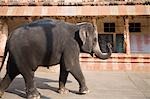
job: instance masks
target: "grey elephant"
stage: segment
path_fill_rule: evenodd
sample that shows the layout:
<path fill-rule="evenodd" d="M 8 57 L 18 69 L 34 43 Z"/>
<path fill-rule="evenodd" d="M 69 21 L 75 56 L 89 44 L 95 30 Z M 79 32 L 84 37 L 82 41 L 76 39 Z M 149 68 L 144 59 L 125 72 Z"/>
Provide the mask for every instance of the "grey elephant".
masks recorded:
<path fill-rule="evenodd" d="M 68 73 L 71 73 L 78 82 L 79 84 L 79 93 L 84 94 L 88 93 L 89 91 L 86 85 L 85 80 L 85 79 L 81 70 L 79 62 L 79 53 L 82 52 L 88 53 L 92 55 L 95 54 L 98 58 L 102 59 L 106 59 L 110 57 L 112 52 L 110 45 L 107 46 L 108 50 L 109 50 L 108 53 L 102 53 L 99 46 L 98 42 L 98 38 L 96 30 L 92 24 L 86 22 L 78 24 L 73 24 L 58 20 L 50 19 L 39 19 L 41 20 L 34 21 L 31 23 L 26 24 L 19 27 L 14 30 L 9 36 L 7 40 L 4 55 L 4 57 L 2 61 L 1 70 L 4 64 L 4 62 L 7 55 L 8 57 L 7 65 L 6 67 L 7 71 L 4 78 L 2 80 L 0 84 L 0 96 L 1 98 L 4 93 L 4 92 L 8 87 L 12 81 L 17 75 L 21 74 L 25 80 L 27 99 L 38 99 L 40 98 L 40 94 L 36 88 L 35 84 L 34 83 L 34 73 L 38 67 L 42 65 L 42 66 L 47 67 L 58 64 L 60 64 L 60 65 L 59 87 L 58 92 L 60 93 L 64 93 L 68 91 L 65 87 L 66 81 L 67 81 Z M 9 52 L 9 57 L 8 55 Z"/>

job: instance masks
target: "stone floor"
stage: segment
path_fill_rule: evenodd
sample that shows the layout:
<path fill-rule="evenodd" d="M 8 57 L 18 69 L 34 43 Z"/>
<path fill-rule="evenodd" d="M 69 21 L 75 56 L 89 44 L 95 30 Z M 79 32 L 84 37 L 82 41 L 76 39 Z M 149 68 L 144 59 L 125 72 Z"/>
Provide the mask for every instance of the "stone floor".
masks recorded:
<path fill-rule="evenodd" d="M 52 72 L 45 68 L 41 68 L 36 72 L 36 76 L 35 79 L 38 90 L 40 91 L 42 95 L 41 99 L 150 99 L 150 73 L 138 72 L 103 72 L 85 71 L 83 72 L 86 79 L 87 85 L 89 87 L 90 91 L 90 93 L 86 95 L 79 95 L 75 93 L 78 91 L 78 85 L 77 81 L 73 78 L 71 74 L 69 76 L 66 86 L 70 91 L 70 93 L 63 95 L 61 95 L 56 92 L 58 87 L 58 84 L 59 72 Z M 17 77 L 9 87 L 5 93 L 2 99 L 23 99 L 26 97 L 25 92 L 25 88 L 24 81 L 21 75 Z M 2 72 L 0 76 L 2 77 L 4 74 L 4 72 Z"/>

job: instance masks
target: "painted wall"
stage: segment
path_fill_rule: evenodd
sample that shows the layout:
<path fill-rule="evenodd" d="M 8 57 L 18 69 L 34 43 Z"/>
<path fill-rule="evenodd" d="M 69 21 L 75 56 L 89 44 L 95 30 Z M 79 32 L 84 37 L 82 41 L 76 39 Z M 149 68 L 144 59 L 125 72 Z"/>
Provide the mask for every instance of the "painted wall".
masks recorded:
<path fill-rule="evenodd" d="M 131 32 L 130 35 L 130 43 L 131 53 L 150 53 L 150 17 L 144 18 L 144 16 L 139 18 L 137 17 L 132 17 L 130 18 L 130 22 L 137 22 L 141 23 L 141 32 Z"/>
<path fill-rule="evenodd" d="M 122 33 L 123 35 L 124 29 L 124 24 L 123 17 L 114 17 L 110 16 L 107 16 L 103 17 L 99 17 L 101 18 L 97 19 L 97 23 L 98 31 L 100 34 L 104 34 L 104 25 L 102 24 L 107 23 L 115 23 L 116 29 L 115 28 L 115 33 Z M 110 34 L 110 33 L 109 32 L 109 34 Z"/>
<path fill-rule="evenodd" d="M 134 53 L 150 53 L 150 33 L 148 34 L 130 34 L 130 40 L 131 52 Z"/>

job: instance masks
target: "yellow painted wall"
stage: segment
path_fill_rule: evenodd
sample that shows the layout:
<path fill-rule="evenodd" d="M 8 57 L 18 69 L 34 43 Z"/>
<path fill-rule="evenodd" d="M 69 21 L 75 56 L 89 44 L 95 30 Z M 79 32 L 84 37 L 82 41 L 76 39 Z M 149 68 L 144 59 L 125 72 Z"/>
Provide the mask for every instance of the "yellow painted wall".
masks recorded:
<path fill-rule="evenodd" d="M 124 31 L 124 22 L 123 17 L 117 16 L 119 17 L 115 17 L 107 16 L 105 17 L 101 17 L 97 19 L 97 25 L 99 34 L 100 33 L 104 33 L 104 28 L 103 24 L 106 22 L 110 22 L 110 23 L 114 22 L 116 27 L 116 33 L 123 33 Z M 129 17 L 129 23 L 131 22 L 135 22 L 139 23 L 137 22 L 141 23 L 141 30 L 140 34 L 150 33 L 150 17 L 146 16 L 148 17 L 144 16 L 132 16 L 134 17 Z"/>

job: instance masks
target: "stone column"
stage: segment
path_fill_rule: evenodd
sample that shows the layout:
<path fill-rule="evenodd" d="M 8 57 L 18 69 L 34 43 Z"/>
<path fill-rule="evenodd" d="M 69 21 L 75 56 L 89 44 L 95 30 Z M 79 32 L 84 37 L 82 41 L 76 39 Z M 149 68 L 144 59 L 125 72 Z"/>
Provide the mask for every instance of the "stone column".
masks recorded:
<path fill-rule="evenodd" d="M 126 54 L 130 55 L 130 44 L 129 31 L 129 17 L 127 16 L 125 16 L 123 17 L 124 21 L 124 45 L 126 53 Z"/>
<path fill-rule="evenodd" d="M 98 34 L 97 26 L 97 22 L 96 17 L 92 17 L 92 21 L 94 26 L 95 26 L 96 31 Z"/>
<path fill-rule="evenodd" d="M 8 1 L 9 0 L 4 0 L 7 5 Z"/>
<path fill-rule="evenodd" d="M 0 19 L 0 56 L 3 56 L 4 51 L 7 38 L 8 34 L 8 27 L 6 23 L 5 24 L 4 19 Z"/>

